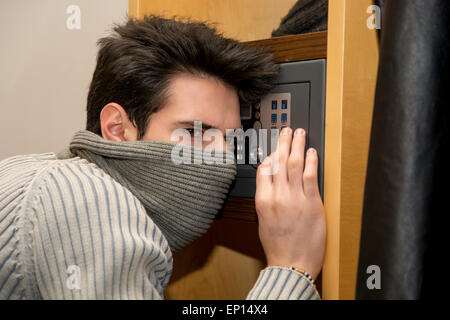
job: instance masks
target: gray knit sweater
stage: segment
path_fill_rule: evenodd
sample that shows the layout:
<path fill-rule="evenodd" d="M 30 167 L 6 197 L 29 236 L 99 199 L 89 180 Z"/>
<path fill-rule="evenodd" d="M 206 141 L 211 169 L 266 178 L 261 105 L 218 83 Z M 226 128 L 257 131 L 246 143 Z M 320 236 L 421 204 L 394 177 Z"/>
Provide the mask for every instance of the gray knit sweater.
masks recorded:
<path fill-rule="evenodd" d="M 114 180 L 96 165 L 78 157 L 64 160 L 57 159 L 54 153 L 47 153 L 13 157 L 0 161 L 0 299 L 164 299 L 164 291 L 169 281 L 172 270 L 172 253 L 164 236 L 148 215 L 139 200 L 127 189 Z M 319 295 L 312 284 L 303 276 L 286 268 L 271 267 L 263 270 L 246 299 L 319 299 Z"/>

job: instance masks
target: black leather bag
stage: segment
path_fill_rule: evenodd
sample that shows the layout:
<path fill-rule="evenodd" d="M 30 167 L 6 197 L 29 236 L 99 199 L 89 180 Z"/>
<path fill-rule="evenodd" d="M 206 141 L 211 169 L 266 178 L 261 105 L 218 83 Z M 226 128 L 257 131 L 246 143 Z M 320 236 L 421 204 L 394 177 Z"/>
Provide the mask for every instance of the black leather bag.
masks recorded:
<path fill-rule="evenodd" d="M 364 200 L 360 251 L 356 293 L 356 299 L 410 299 L 439 297 L 441 292 L 448 291 L 448 280 L 446 262 L 448 237 L 447 224 L 450 175 L 449 171 L 450 161 L 449 109 L 450 95 L 449 77 L 450 71 L 449 48 L 450 0 L 386 0 L 383 19 L 379 67 Z M 371 265 L 380 266 L 381 288 L 368 289 L 367 280 L 372 274 L 366 270 Z"/>

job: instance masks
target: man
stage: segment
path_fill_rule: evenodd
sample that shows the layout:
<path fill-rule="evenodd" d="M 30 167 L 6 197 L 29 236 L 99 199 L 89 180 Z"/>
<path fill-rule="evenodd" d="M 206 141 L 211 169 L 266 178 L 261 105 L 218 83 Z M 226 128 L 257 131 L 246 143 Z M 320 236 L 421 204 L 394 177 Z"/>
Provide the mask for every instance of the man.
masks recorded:
<path fill-rule="evenodd" d="M 173 149 L 180 141 L 173 133 L 181 131 L 195 135 L 194 121 L 201 121 L 204 130 L 211 128 L 220 133 L 222 141 L 215 141 L 213 151 L 223 157 L 230 154 L 226 142 L 225 130 L 240 128 L 239 105 L 254 102 L 272 88 L 278 69 L 270 54 L 261 49 L 245 46 L 233 40 L 223 38 L 205 24 L 184 22 L 150 16 L 140 20 L 130 19 L 125 25 L 117 26 L 114 34 L 99 41 L 100 48 L 87 102 L 87 128 L 75 134 L 66 152 L 12 157 L 0 162 L 0 299 L 162 299 L 172 271 L 172 254 L 205 233 L 222 204 L 235 174 L 235 164 L 206 163 L 176 164 L 173 160 Z M 246 299 L 319 299 L 313 283 L 321 268 L 325 242 L 324 212 L 317 185 L 317 154 L 311 149 L 304 160 L 305 131 L 286 129 L 281 133 L 276 153 L 266 158 L 258 170 L 255 202 L 259 220 L 259 233 L 269 265 L 263 271 Z M 198 150 L 207 149 L 211 142 L 204 141 L 200 148 L 190 147 L 186 150 L 195 159 Z M 278 170 L 271 175 L 261 173 L 276 161 Z"/>

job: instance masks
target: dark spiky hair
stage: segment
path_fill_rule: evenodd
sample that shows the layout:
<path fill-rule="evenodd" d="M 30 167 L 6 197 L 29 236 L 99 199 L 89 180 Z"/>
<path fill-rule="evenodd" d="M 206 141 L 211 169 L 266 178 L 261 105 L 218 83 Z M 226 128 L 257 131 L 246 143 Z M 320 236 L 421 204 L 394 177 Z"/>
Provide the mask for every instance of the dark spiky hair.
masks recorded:
<path fill-rule="evenodd" d="M 124 108 L 132 122 L 138 127 L 139 140 L 144 135 L 150 115 L 166 105 L 168 86 L 175 75 L 186 74 L 202 76 L 211 76 L 236 89 L 241 103 L 254 103 L 273 88 L 273 82 L 279 71 L 279 66 L 274 62 L 272 54 L 263 48 L 253 47 L 225 37 L 217 32 L 214 26 L 205 22 L 198 22 L 187 19 L 182 20 L 175 17 L 169 19 L 152 15 L 139 19 L 130 18 L 124 25 L 115 25 L 113 34 L 98 41 L 99 49 L 96 67 L 90 87 L 87 102 L 87 122 L 86 129 L 101 135 L 100 114 L 103 107 L 110 102 L 116 102 Z"/>

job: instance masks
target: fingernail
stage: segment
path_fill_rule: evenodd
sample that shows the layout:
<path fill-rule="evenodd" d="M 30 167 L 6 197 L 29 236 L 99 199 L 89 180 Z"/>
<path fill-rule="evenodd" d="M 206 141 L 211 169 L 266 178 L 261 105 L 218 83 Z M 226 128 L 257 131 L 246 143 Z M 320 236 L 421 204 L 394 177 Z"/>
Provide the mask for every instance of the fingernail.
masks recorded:
<path fill-rule="evenodd" d="M 300 128 L 295 131 L 295 136 L 300 136 L 304 135 L 304 130 Z"/>
<path fill-rule="evenodd" d="M 309 154 L 312 155 L 315 153 L 315 149 L 313 148 L 309 148 L 308 151 Z"/>
<path fill-rule="evenodd" d="M 291 129 L 287 127 L 285 128 L 283 128 L 281 132 L 281 135 L 287 135 L 291 134 Z"/>

